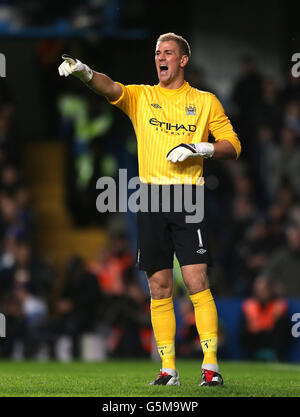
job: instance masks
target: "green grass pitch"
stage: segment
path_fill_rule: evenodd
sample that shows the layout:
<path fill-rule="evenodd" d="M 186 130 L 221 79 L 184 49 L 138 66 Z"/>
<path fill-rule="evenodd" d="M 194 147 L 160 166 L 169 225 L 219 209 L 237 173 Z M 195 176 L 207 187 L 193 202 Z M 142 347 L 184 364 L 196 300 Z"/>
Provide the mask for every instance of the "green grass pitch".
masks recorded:
<path fill-rule="evenodd" d="M 149 382 L 155 377 L 159 369 L 159 364 L 150 361 L 118 360 L 112 360 L 105 362 L 92 363 L 82 362 L 61 363 L 55 362 L 16 362 L 0 361 L 0 397 L 158 397 L 275 397 L 300 396 L 300 366 L 291 364 L 270 363 L 222 362 L 220 366 L 224 380 L 224 386 L 212 387 L 199 387 L 201 362 L 193 360 L 178 360 L 177 365 L 181 380 L 182 386 L 148 386 Z"/>

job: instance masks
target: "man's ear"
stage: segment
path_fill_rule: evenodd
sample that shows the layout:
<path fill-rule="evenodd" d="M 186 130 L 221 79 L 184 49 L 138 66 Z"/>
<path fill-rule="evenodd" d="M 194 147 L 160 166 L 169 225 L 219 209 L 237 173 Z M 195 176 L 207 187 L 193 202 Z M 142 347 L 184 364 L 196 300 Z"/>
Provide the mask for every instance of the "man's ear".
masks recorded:
<path fill-rule="evenodd" d="M 180 66 L 183 68 L 186 66 L 189 60 L 189 57 L 187 55 L 183 55 L 181 58 L 180 62 Z"/>

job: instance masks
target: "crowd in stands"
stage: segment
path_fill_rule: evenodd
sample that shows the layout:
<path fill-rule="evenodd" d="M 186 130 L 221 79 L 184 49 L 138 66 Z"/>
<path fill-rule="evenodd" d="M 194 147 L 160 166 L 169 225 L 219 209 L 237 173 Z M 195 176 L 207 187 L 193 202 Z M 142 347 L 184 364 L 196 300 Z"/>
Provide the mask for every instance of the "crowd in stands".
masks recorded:
<path fill-rule="evenodd" d="M 289 71 L 283 86 L 263 76 L 249 56 L 242 60 L 240 76 L 233 87 L 230 105 L 226 110 L 242 143 L 242 155 L 238 161 L 205 161 L 205 175 L 207 179 L 205 205 L 214 267 L 209 271 L 211 285 L 215 296 L 243 297 L 240 326 L 241 340 L 249 359 L 282 359 L 289 345 L 288 310 L 288 297 L 300 297 L 300 145 L 300 78 L 293 78 Z M 110 245 L 100 250 L 96 259 L 89 265 L 77 255 L 66 261 L 65 280 L 61 295 L 53 301 L 52 297 L 55 275 L 52 267 L 37 257 L 33 234 L 34 210 L 30 202 L 30 193 L 23 178 L 22 168 L 13 138 L 14 107 L 8 102 L 2 101 L 0 113 L 0 307 L 7 320 L 7 337 L 0 342 L 0 357 L 17 356 L 16 344 L 20 339 L 23 344 L 23 357 L 34 357 L 46 344 L 49 357 L 56 357 L 56 340 L 67 335 L 72 343 L 72 357 L 81 357 L 81 338 L 84 333 L 98 332 L 105 341 L 105 354 L 112 357 L 150 355 L 152 351 L 152 334 L 149 307 L 149 297 L 140 284 L 134 264 L 134 254 L 123 231 L 111 236 Z M 178 280 L 175 289 L 177 297 L 177 311 L 181 319 L 178 326 L 178 352 L 183 356 L 199 355 L 199 346 L 192 307 Z M 194 70 L 190 75 L 192 84 L 201 89 L 207 89 L 201 73 Z M 108 130 L 114 122 L 108 113 L 104 113 Z M 84 150 L 92 152 L 87 140 Z M 117 129 L 112 136 L 117 136 Z"/>
<path fill-rule="evenodd" d="M 6 322 L 6 337 L 1 339 L 0 354 L 4 356 L 10 356 L 14 350 L 15 340 L 23 340 L 25 355 L 31 356 L 34 352 L 38 336 L 37 329 L 41 321 L 47 314 L 48 307 L 47 302 L 54 280 L 53 270 L 36 257 L 33 231 L 34 215 L 33 208 L 30 202 L 30 192 L 25 182 L 21 165 L 20 150 L 14 133 L 14 107 L 8 98 L 7 91 L 3 88 L 0 99 L 0 243 L 1 247 L 0 258 L 0 303 L 1 313 L 5 314 Z"/>

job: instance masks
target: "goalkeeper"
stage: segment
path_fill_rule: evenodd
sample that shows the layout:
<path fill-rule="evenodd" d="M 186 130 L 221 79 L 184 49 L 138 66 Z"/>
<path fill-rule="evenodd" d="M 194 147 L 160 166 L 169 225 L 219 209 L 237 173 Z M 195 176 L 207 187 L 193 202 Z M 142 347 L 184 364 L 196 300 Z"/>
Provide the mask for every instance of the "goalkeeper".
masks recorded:
<path fill-rule="evenodd" d="M 74 75 L 95 92 L 101 95 L 128 115 L 134 127 L 138 145 L 139 174 L 142 181 L 148 184 L 156 184 L 163 195 L 166 187 L 173 187 L 179 184 L 190 184 L 194 192 L 203 174 L 203 162 L 205 158 L 228 159 L 236 159 L 240 156 L 241 145 L 221 104 L 214 94 L 192 88 L 184 78 L 184 71 L 191 54 L 188 42 L 180 36 L 173 33 L 166 33 L 157 39 L 155 54 L 155 62 L 159 83 L 153 86 L 147 85 L 124 85 L 111 79 L 107 75 L 94 71 L 77 59 L 65 56 L 58 73 L 62 76 Z M 204 356 L 200 386 L 224 384 L 217 361 L 217 343 L 218 321 L 216 306 L 209 287 L 207 267 L 210 263 L 210 257 L 204 219 L 199 223 L 186 223 L 186 211 L 176 212 L 171 209 L 169 213 L 163 212 L 137 212 L 138 238 L 137 262 L 140 269 L 145 271 L 147 275 L 151 294 L 151 320 L 159 354 L 162 360 L 162 368 L 158 376 L 151 384 L 156 385 L 181 385 L 175 361 L 175 338 L 176 324 L 173 305 L 173 261 L 175 253 L 180 264 L 182 276 L 194 307 L 196 325 Z M 216 142 L 210 144 L 207 139 L 211 132 Z"/>

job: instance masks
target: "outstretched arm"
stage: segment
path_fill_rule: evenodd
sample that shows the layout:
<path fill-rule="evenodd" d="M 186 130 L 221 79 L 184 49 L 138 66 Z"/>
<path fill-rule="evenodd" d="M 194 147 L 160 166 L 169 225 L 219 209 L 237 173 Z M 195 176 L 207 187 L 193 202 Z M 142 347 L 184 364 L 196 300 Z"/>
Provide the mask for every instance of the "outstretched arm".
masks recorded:
<path fill-rule="evenodd" d="M 118 83 L 114 82 L 111 78 L 104 74 L 94 71 L 85 64 L 80 61 L 79 60 L 68 55 L 64 54 L 62 57 L 64 61 L 59 67 L 58 70 L 60 76 L 68 76 L 71 74 L 77 77 L 96 93 L 106 97 L 111 101 L 117 100 L 122 94 L 122 87 Z"/>
<path fill-rule="evenodd" d="M 93 75 L 92 79 L 88 82 L 85 84 L 91 89 L 98 94 L 102 95 L 106 97 L 107 97 L 110 102 L 115 101 L 122 95 L 122 88 L 118 83 L 114 82 L 111 78 L 104 74 L 93 71 Z"/>

